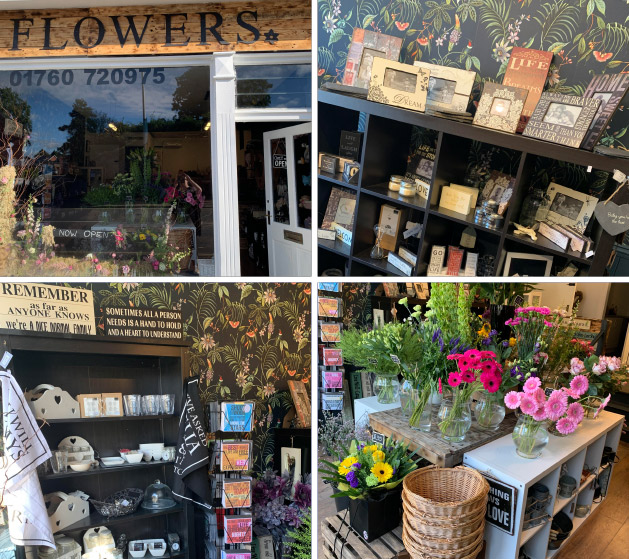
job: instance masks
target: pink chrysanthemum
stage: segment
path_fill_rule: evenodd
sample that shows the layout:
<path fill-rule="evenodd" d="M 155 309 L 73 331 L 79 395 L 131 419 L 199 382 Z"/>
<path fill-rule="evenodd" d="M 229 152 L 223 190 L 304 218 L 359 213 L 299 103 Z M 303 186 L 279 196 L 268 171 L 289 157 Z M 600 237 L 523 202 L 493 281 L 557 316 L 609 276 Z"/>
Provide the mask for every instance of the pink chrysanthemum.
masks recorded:
<path fill-rule="evenodd" d="M 556 391 L 549 397 L 545 405 L 546 413 L 549 420 L 555 421 L 559 420 L 567 411 L 567 402 L 560 397 L 560 393 Z"/>
<path fill-rule="evenodd" d="M 546 411 L 544 406 L 542 404 L 532 415 L 533 419 L 537 421 L 543 421 L 547 419 Z"/>
<path fill-rule="evenodd" d="M 537 403 L 528 395 L 526 394 L 521 397 L 520 404 L 520 410 L 524 413 L 528 415 L 533 415 L 537 411 L 538 407 Z"/>
<path fill-rule="evenodd" d="M 584 375 L 578 375 L 573 377 L 570 383 L 570 388 L 576 393 L 580 396 L 584 394 L 588 390 L 589 384 L 587 377 Z"/>
<path fill-rule="evenodd" d="M 460 385 L 461 383 L 461 377 L 458 373 L 452 372 L 451 372 L 448 377 L 448 384 L 452 387 L 456 387 Z"/>
<path fill-rule="evenodd" d="M 532 393 L 541 386 L 541 381 L 539 378 L 535 377 L 529 377 L 531 378 L 527 379 L 523 386 L 523 389 L 525 393 L 530 394 Z"/>
<path fill-rule="evenodd" d="M 567 435 L 573 433 L 577 427 L 577 423 L 573 420 L 567 417 L 563 417 L 557 421 L 556 426 L 557 431 L 563 435 Z"/>
<path fill-rule="evenodd" d="M 505 396 L 504 401 L 506 406 L 510 409 L 516 409 L 520 406 L 521 393 L 514 391 L 509 391 Z"/>
<path fill-rule="evenodd" d="M 585 413 L 583 408 L 581 404 L 576 401 L 568 406 L 567 412 L 567 416 L 578 424 L 583 420 Z"/>

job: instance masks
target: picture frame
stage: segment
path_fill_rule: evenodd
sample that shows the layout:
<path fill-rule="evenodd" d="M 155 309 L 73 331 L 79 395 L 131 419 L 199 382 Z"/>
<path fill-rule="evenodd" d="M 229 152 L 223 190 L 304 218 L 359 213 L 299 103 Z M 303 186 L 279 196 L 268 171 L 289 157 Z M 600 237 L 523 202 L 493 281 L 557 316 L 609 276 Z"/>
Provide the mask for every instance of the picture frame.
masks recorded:
<path fill-rule="evenodd" d="M 541 211 L 547 213 L 543 221 L 556 224 L 568 226 L 577 230 L 580 234 L 584 232 L 594 212 L 596 206 L 599 200 L 595 197 L 563 186 L 552 182 L 548 185 L 547 194 L 548 202 Z"/>
<path fill-rule="evenodd" d="M 417 298 L 422 299 L 428 299 L 430 295 L 429 283 L 413 283 L 414 288 L 415 292 Z"/>
<path fill-rule="evenodd" d="M 367 99 L 373 101 L 389 105 L 421 112 L 425 112 L 430 71 L 422 68 L 381 58 L 375 58 L 373 63 Z"/>
<path fill-rule="evenodd" d="M 328 201 L 324 217 L 321 225 L 321 229 L 328 230 L 333 230 L 333 223 L 336 223 L 351 231 L 352 229 L 356 211 L 356 193 L 349 190 L 334 187 L 331 191 Z"/>
<path fill-rule="evenodd" d="M 499 84 L 492 82 L 485 82 L 474 119 L 473 124 L 479 126 L 511 133 L 516 132 L 528 93 L 528 90 L 523 88 Z"/>
<path fill-rule="evenodd" d="M 484 186 L 480 196 L 481 201 L 494 199 L 498 204 L 497 214 L 504 215 L 507 209 L 515 188 L 515 177 L 495 170 L 493 170 Z"/>
<path fill-rule="evenodd" d="M 593 150 L 599 139 L 621 102 L 629 88 L 629 74 L 609 74 L 595 75 L 589 83 L 583 95 L 584 98 L 589 98 L 600 99 L 601 103 L 596 113 L 581 145 L 581 149 Z"/>
<path fill-rule="evenodd" d="M 80 408 L 81 418 L 87 418 L 102 417 L 102 394 L 78 394 L 77 398 Z"/>
<path fill-rule="evenodd" d="M 538 277 L 549 276 L 552 268 L 553 257 L 549 255 L 541 255 L 528 253 L 508 252 L 506 254 L 503 273 L 504 276 L 519 276 L 526 277 L 533 276 Z"/>
<path fill-rule="evenodd" d="M 359 28 L 355 28 L 352 35 L 352 40 L 349 46 L 342 83 L 345 86 L 350 86 L 365 89 L 369 89 L 372 72 L 373 61 L 378 58 L 397 61 L 399 58 L 402 46 L 402 38 Z"/>
<path fill-rule="evenodd" d="M 538 290 L 534 291 L 532 291 L 527 294 L 528 301 L 528 305 L 530 306 L 534 306 L 539 307 L 542 305 L 542 298 L 543 292 Z"/>
<path fill-rule="evenodd" d="M 414 66 L 421 68 L 429 72 L 429 82 L 426 103 L 430 108 L 454 112 L 466 112 L 476 77 L 476 72 L 474 71 L 451 67 L 442 66 L 421 61 L 415 61 Z"/>
<path fill-rule="evenodd" d="M 530 118 L 522 135 L 575 148 L 579 148 L 601 104 L 601 100 L 568 95 L 552 92 L 544 92 Z"/>
<path fill-rule="evenodd" d="M 101 405 L 102 415 L 105 417 L 120 417 L 124 415 L 122 393 L 103 393 L 101 396 Z"/>

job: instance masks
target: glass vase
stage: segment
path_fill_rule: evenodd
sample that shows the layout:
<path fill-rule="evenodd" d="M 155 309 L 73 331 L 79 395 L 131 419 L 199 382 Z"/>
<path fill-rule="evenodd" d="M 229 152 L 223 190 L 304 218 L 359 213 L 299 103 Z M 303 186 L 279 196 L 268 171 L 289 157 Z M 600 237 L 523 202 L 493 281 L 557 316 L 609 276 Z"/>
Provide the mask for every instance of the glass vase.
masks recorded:
<path fill-rule="evenodd" d="M 477 425 L 482 428 L 488 430 L 496 430 L 502 422 L 505 416 L 506 411 L 504 406 L 497 400 L 488 393 L 484 392 L 481 395 L 474 408 L 474 415 Z"/>
<path fill-rule="evenodd" d="M 583 401 L 582 403 L 585 413 L 584 418 L 590 420 L 594 420 L 598 418 L 598 413 L 595 417 L 595 415 L 601 403 L 601 399 L 594 397 L 590 397 Z"/>
<path fill-rule="evenodd" d="M 522 414 L 518 419 L 513 431 L 512 436 L 516 449 L 516 453 L 523 458 L 533 459 L 539 457 L 549 441 L 549 436 L 545 422 L 540 422 L 536 421 L 530 416 Z"/>
<path fill-rule="evenodd" d="M 399 391 L 399 395 L 402 415 L 406 418 L 410 418 L 414 409 L 417 396 L 413 393 L 417 391 L 409 380 L 404 380 L 400 387 Z"/>
<path fill-rule="evenodd" d="M 377 402 L 381 404 L 392 404 L 398 401 L 400 389 L 400 384 L 396 377 L 383 376 L 376 374 L 373 386 L 374 392 L 377 398 Z"/>
<path fill-rule="evenodd" d="M 471 426 L 472 420 L 472 415 L 468 399 L 461 402 L 457 396 L 452 399 L 444 399 L 441 404 L 438 414 L 440 431 L 443 439 L 449 442 L 462 442 Z"/>
<path fill-rule="evenodd" d="M 544 201 L 544 190 L 535 188 L 531 190 L 523 200 L 522 206 L 519 218 L 519 224 L 525 227 L 532 227 L 536 222 L 537 213 Z"/>
<path fill-rule="evenodd" d="M 430 432 L 432 425 L 432 410 L 433 406 L 430 402 L 426 402 L 423 407 L 419 405 L 415 408 L 414 412 L 409 421 L 409 426 L 414 429 L 424 432 Z M 420 391 L 417 390 L 417 399 L 419 400 Z"/>

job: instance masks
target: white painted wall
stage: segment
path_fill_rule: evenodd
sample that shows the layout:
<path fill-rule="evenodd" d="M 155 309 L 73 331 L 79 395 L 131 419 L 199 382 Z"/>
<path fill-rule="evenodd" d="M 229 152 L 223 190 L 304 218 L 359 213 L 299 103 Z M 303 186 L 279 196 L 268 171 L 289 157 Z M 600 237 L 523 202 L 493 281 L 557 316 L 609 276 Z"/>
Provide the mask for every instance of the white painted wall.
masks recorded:
<path fill-rule="evenodd" d="M 542 291 L 542 306 L 546 306 L 553 310 L 563 310 L 571 313 L 574 298 L 575 288 L 575 284 L 559 283 L 540 283 L 535 285 L 534 291 Z"/>
<path fill-rule="evenodd" d="M 605 314 L 610 287 L 610 283 L 577 283 L 576 290 L 583 293 L 583 300 L 579 307 L 578 314 L 579 317 L 591 319 L 603 319 Z"/>

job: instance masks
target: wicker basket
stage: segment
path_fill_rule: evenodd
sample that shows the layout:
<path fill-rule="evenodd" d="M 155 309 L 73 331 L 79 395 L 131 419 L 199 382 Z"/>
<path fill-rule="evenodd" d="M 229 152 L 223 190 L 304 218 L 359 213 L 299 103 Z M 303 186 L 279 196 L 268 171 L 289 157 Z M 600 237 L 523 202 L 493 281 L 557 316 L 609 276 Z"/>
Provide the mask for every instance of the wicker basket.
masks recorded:
<path fill-rule="evenodd" d="M 170 229 L 168 237 L 168 245 L 177 251 L 184 251 L 192 249 L 193 234 L 190 229 Z M 182 270 L 186 270 L 189 268 L 191 259 L 191 253 L 180 261 L 179 265 Z"/>
<path fill-rule="evenodd" d="M 459 538 L 474 533 L 479 527 L 484 526 L 485 511 L 481 510 L 478 515 L 472 518 L 465 517 L 468 521 L 461 523 L 451 523 L 451 525 L 434 523 L 434 517 L 420 516 L 409 510 L 404 503 L 404 521 L 408 523 L 409 527 L 420 537 L 455 538 Z"/>
<path fill-rule="evenodd" d="M 473 522 L 484 517 L 486 506 L 483 501 L 479 501 L 476 509 L 470 511 L 464 515 L 458 516 L 435 516 L 416 509 L 410 500 L 407 493 L 403 491 L 402 496 L 403 504 L 406 512 L 414 517 L 423 524 L 436 527 L 445 528 L 453 528 L 462 526 Z"/>
<path fill-rule="evenodd" d="M 406 526 L 404 526 L 402 539 L 406 549 L 414 559 L 470 559 L 475 558 L 482 548 L 483 544 L 483 533 L 481 532 L 471 544 L 456 550 L 439 550 L 430 548 L 419 544 L 411 537 L 407 531 Z"/>
<path fill-rule="evenodd" d="M 434 466 L 429 466 L 413 472 L 406 476 L 403 482 L 404 492 L 408 505 L 418 512 L 424 512 L 432 516 L 449 516 L 454 518 L 475 513 L 486 506 L 489 490 L 489 485 L 482 475 L 475 470 L 462 466 L 454 468 L 441 468 Z"/>
<path fill-rule="evenodd" d="M 422 534 L 413 533 L 410 529 L 406 529 L 406 536 L 411 540 L 418 549 L 423 549 L 425 553 L 442 552 L 450 553 L 462 550 L 473 544 L 478 543 L 478 539 L 483 536 L 484 530 L 484 523 L 482 523 L 475 531 L 467 535 L 461 537 L 455 538 L 428 537 Z"/>

